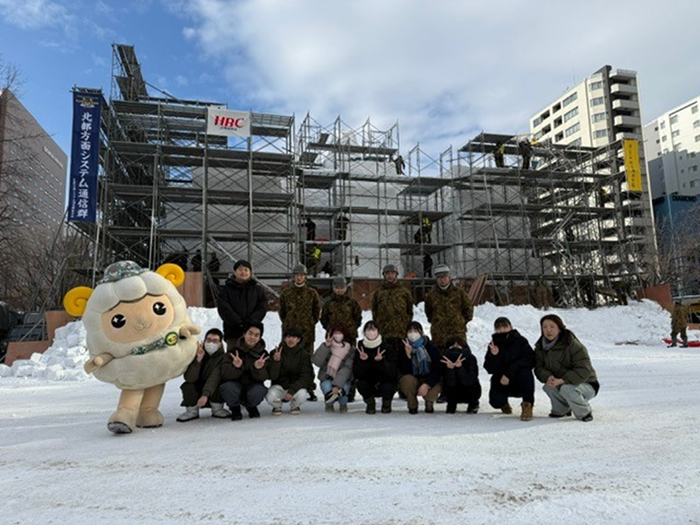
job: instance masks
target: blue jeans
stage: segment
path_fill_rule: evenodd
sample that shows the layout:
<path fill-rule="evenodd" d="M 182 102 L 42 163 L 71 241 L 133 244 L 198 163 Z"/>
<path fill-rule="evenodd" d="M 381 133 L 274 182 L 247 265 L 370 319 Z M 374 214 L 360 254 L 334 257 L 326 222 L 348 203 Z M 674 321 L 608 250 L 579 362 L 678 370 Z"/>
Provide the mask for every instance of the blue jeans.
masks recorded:
<path fill-rule="evenodd" d="M 341 396 L 337 400 L 340 405 L 347 405 L 348 401 L 347 394 L 350 392 L 351 385 L 349 380 L 343 387 L 343 392 Z M 326 380 L 321 381 L 320 386 L 324 396 L 331 392 L 334 386 L 332 380 Z"/>

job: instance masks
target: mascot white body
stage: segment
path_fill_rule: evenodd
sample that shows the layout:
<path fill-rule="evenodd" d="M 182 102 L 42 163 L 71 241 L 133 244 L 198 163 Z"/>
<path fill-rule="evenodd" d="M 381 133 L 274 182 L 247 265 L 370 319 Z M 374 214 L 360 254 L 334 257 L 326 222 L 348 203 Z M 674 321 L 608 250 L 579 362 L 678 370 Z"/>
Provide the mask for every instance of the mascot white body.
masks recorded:
<path fill-rule="evenodd" d="M 163 424 L 163 417 L 158 409 L 167 381 L 182 375 L 195 356 L 200 328 L 194 325 L 188 316 L 185 301 L 174 286 L 184 282 L 184 273 L 179 266 L 170 264 L 164 265 L 154 272 L 142 268 L 132 261 L 124 261 L 108 266 L 103 277 L 94 290 L 86 287 L 75 288 L 66 294 L 63 304 L 70 315 L 82 316 L 87 335 L 87 347 L 91 357 L 84 367 L 86 372 L 94 374 L 99 380 L 113 384 L 122 391 L 117 409 L 108 420 L 108 430 L 118 434 L 131 433 L 135 427 L 156 428 Z"/>

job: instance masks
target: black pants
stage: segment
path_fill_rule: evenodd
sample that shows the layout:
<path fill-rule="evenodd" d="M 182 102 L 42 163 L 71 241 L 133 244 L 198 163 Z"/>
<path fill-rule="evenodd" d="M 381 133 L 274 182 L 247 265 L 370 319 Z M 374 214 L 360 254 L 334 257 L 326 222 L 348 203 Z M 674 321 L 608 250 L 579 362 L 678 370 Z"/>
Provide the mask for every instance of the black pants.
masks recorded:
<path fill-rule="evenodd" d="M 181 385 L 181 388 L 183 399 L 181 406 L 186 407 L 191 407 L 195 406 L 202 395 L 202 391 L 205 385 L 206 377 L 200 377 L 197 382 L 186 382 Z M 210 406 L 210 403 L 223 403 L 218 386 L 209 398 L 207 404 L 204 406 Z"/>
<path fill-rule="evenodd" d="M 494 408 L 500 408 L 506 405 L 509 397 L 518 397 L 523 399 L 523 402 L 534 403 L 534 378 L 532 370 L 528 368 L 521 368 L 517 373 L 515 377 L 510 379 L 509 385 L 505 386 L 500 383 L 501 375 L 493 375 L 491 379 L 491 386 L 489 394 L 489 403 Z"/>
<path fill-rule="evenodd" d="M 478 379 L 467 377 L 466 370 L 456 369 L 446 369 L 443 378 L 443 386 L 442 390 L 448 404 L 467 403 L 470 405 L 478 405 L 482 393 L 482 389 Z"/>

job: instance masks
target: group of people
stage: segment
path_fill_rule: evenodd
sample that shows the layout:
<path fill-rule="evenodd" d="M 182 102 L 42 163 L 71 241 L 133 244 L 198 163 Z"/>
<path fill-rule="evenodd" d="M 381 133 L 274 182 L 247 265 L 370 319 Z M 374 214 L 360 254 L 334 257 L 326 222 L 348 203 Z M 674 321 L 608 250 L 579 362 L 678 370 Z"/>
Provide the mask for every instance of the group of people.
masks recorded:
<path fill-rule="evenodd" d="M 425 297 L 425 313 L 430 324 L 432 338 L 425 334 L 422 324 L 413 319 L 413 296 L 398 279 L 398 267 L 389 263 L 383 267 L 383 279 L 371 299 L 372 319 L 362 326 L 362 309 L 349 293 L 345 278 L 335 277 L 332 296 L 322 305 L 318 292 L 307 284 L 307 268 L 299 263 L 292 270 L 292 281 L 279 297 L 279 315 L 282 322 L 282 342 L 269 349 L 263 338 L 267 299 L 261 284 L 253 278 L 251 263 L 239 259 L 218 298 L 218 311 L 223 321 L 223 332 L 215 328 L 208 330 L 184 376 L 182 405 L 186 409 L 176 420 L 183 422 L 198 418 L 201 407 L 211 408 L 212 417 L 241 420 L 243 407 L 250 418 L 260 417 L 259 405 L 266 399 L 274 416 L 280 415 L 286 403 L 291 414 L 300 414 L 303 403 L 316 400 L 316 379 L 319 383 L 326 411 L 346 413 L 354 388 L 362 396 L 366 414 L 391 413 L 397 391 L 406 402 L 409 414 L 418 414 L 420 398 L 426 413 L 435 413 L 435 404 L 442 397 L 446 403 L 445 413 L 454 414 L 460 404 L 466 404 L 466 413 L 477 414 L 482 391 L 477 360 L 467 343 L 467 323 L 472 319 L 473 306 L 465 290 L 453 283 L 450 270 L 444 263 L 435 267 L 436 284 Z M 522 398 L 520 420 L 529 421 L 533 416 L 535 376 L 552 402 L 550 417 L 574 416 L 581 421 L 590 421 L 593 417 L 589 402 L 598 392 L 599 384 L 586 349 L 558 316 L 549 314 L 541 318 L 541 335 L 533 349 L 506 317 L 495 319 L 493 334 L 484 358 L 484 367 L 491 376 L 488 398 L 491 406 L 505 414 L 514 413 L 508 398 Z M 320 321 L 325 331 L 325 339 L 315 346 L 315 326 Z"/>

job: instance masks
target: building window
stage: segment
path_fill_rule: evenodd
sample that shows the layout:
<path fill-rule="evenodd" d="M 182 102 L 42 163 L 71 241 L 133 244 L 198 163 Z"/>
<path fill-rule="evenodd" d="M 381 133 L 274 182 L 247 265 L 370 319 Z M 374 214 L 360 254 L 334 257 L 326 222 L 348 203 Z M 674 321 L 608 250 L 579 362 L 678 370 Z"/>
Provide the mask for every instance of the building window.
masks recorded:
<path fill-rule="evenodd" d="M 695 106 L 692 106 L 691 110 L 692 114 L 694 114 L 698 112 L 698 105 L 693 105 Z"/>
<path fill-rule="evenodd" d="M 601 89 L 602 87 L 602 81 L 595 81 L 597 82 L 592 82 L 590 85 L 590 90 L 594 90 Z"/>
<path fill-rule="evenodd" d="M 677 123 L 678 121 L 678 115 L 675 115 L 670 118 L 670 124 L 672 125 Z"/>
<path fill-rule="evenodd" d="M 578 107 L 576 107 L 564 114 L 564 123 L 577 115 L 578 115 L 579 111 Z"/>
<path fill-rule="evenodd" d="M 596 106 L 604 104 L 604 97 L 598 97 L 591 99 L 590 104 L 591 102 L 591 106 Z"/>
<path fill-rule="evenodd" d="M 693 127 L 696 128 L 700 127 L 700 120 L 697 120 L 693 122 Z"/>
<path fill-rule="evenodd" d="M 595 131 L 594 135 L 596 139 L 605 138 L 606 138 L 608 134 L 607 130 L 603 129 L 605 130 L 599 130 Z"/>
<path fill-rule="evenodd" d="M 602 113 L 597 113 L 593 115 L 593 123 L 602 121 L 606 119 L 606 113 L 604 112 L 600 112 Z"/>
<path fill-rule="evenodd" d="M 665 121 L 661 121 L 660 126 L 661 129 L 664 129 L 665 127 Z"/>
<path fill-rule="evenodd" d="M 679 136 L 680 135 L 680 131 L 679 130 L 675 130 L 673 131 L 672 132 L 672 137 L 674 137 L 674 138 Z"/>
<path fill-rule="evenodd" d="M 661 139 L 663 142 L 667 141 L 667 136 L 665 135 L 663 135 Z"/>
<path fill-rule="evenodd" d="M 562 101 L 562 105 L 565 107 L 573 102 L 577 100 L 577 93 L 573 93 L 567 97 Z"/>
<path fill-rule="evenodd" d="M 695 138 L 695 142 L 700 142 L 700 135 L 696 135 Z"/>
<path fill-rule="evenodd" d="M 676 151 L 680 151 L 682 148 L 682 144 L 680 143 L 678 143 L 674 145 L 674 150 Z"/>
<path fill-rule="evenodd" d="M 572 135 L 580 130 L 580 123 L 577 123 L 566 129 L 564 133 L 565 137 L 568 137 Z"/>

